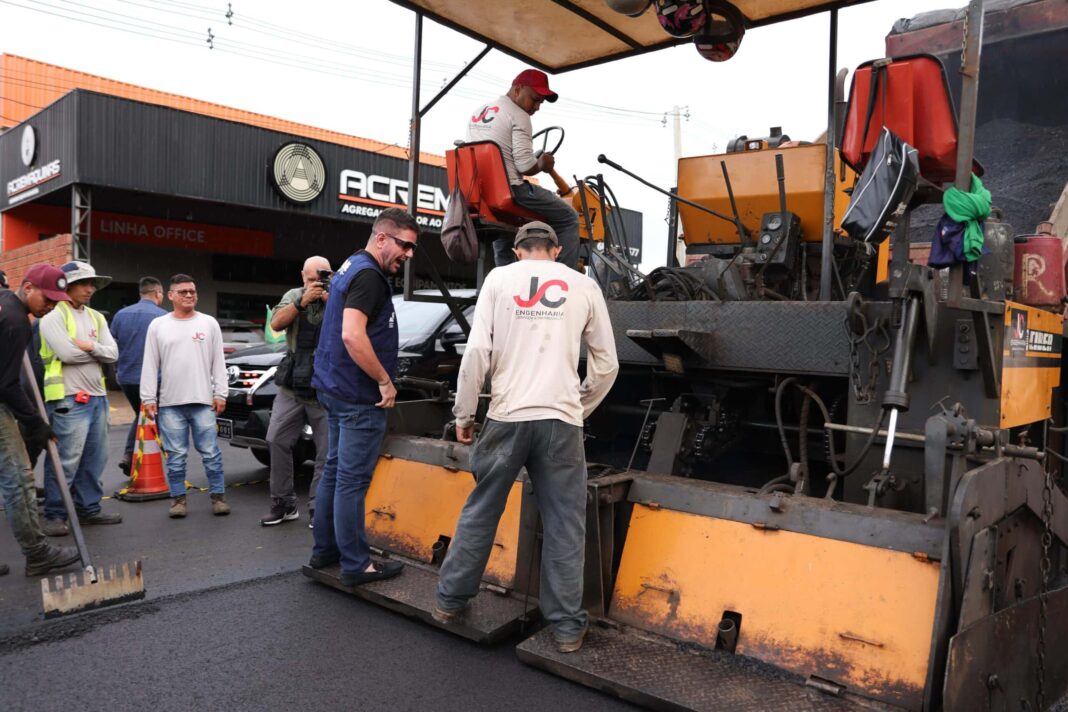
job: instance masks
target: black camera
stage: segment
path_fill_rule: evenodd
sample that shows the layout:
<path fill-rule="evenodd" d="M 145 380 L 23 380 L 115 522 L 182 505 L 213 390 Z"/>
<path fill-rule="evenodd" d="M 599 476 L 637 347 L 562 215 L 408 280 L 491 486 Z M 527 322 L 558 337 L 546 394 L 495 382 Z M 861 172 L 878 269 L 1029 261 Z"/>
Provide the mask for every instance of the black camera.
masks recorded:
<path fill-rule="evenodd" d="M 329 285 L 332 274 L 331 270 L 320 269 L 318 272 L 319 281 L 324 291 L 329 291 Z"/>

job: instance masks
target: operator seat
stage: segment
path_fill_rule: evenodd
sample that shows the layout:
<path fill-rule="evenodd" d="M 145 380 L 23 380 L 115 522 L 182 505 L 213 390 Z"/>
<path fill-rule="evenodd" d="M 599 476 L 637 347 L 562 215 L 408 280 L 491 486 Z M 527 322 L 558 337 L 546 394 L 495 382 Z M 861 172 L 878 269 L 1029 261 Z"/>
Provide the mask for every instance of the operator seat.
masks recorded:
<path fill-rule="evenodd" d="M 532 220 L 543 220 L 540 216 L 514 202 L 503 158 L 498 145 L 491 141 L 459 143 L 456 148 L 446 152 L 448 183 L 450 193 L 458 184 L 468 204 L 477 228 L 483 226 L 510 231 Z"/>

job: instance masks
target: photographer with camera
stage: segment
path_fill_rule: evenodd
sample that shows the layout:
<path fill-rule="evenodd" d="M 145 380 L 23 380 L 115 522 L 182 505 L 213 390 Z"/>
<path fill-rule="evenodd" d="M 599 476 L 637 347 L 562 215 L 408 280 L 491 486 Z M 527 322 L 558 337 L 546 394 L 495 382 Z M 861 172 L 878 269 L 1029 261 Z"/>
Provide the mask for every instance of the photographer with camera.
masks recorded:
<path fill-rule="evenodd" d="M 260 520 L 262 526 L 271 526 L 299 519 L 294 488 L 294 470 L 293 451 L 306 423 L 311 426 L 316 452 L 313 479 L 308 494 L 309 522 L 314 511 L 314 497 L 325 462 L 328 448 L 326 414 L 321 406 L 311 385 L 316 347 L 328 297 L 329 281 L 332 272 L 328 260 L 320 256 L 312 256 L 305 261 L 302 272 L 303 286 L 286 292 L 274 310 L 271 321 L 271 329 L 286 332 L 287 353 L 275 375 L 278 393 L 273 403 L 270 422 L 266 437 L 270 455 L 270 486 L 272 505 L 270 513 Z"/>

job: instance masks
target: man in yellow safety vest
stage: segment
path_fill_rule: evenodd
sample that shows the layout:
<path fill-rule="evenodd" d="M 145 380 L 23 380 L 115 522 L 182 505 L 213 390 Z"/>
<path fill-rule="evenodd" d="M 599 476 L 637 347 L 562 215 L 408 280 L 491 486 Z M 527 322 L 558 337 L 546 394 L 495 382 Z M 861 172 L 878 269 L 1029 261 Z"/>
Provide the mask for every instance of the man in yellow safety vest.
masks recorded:
<path fill-rule="evenodd" d="M 100 480 L 107 458 L 108 402 L 101 364 L 116 362 L 119 351 L 102 314 L 87 306 L 93 294 L 111 282 L 111 277 L 99 276 L 90 264 L 74 260 L 60 267 L 66 273 L 69 302 L 59 302 L 54 310 L 41 319 L 41 356 L 44 367 L 44 398 L 53 430 L 57 436 L 61 462 L 80 521 L 84 524 L 116 524 L 122 521 L 121 515 L 104 512 L 101 507 L 102 491 Z M 68 535 L 67 517 L 52 462 L 45 460 L 45 520 L 42 528 L 48 536 Z"/>

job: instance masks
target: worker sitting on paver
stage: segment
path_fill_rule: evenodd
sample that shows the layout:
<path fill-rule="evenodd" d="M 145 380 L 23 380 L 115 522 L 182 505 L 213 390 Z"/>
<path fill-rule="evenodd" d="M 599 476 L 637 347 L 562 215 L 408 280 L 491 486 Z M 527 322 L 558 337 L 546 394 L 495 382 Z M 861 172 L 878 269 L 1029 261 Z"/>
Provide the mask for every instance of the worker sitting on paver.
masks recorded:
<path fill-rule="evenodd" d="M 553 228 L 558 237 L 560 248 L 558 261 L 573 268 L 577 265 L 580 242 L 578 216 L 574 209 L 551 191 L 523 179 L 522 177 L 552 170 L 555 164 L 553 153 L 545 152 L 535 159 L 533 148 L 531 116 L 538 111 L 544 101 L 555 102 L 559 96 L 549 89 L 547 76 L 541 71 L 529 69 L 519 73 L 506 94 L 478 108 L 470 117 L 466 135 L 466 142 L 491 141 L 497 144 L 501 151 L 515 203 L 534 212 Z M 494 241 L 495 265 L 502 266 L 516 262 L 511 239 L 506 237 Z"/>

